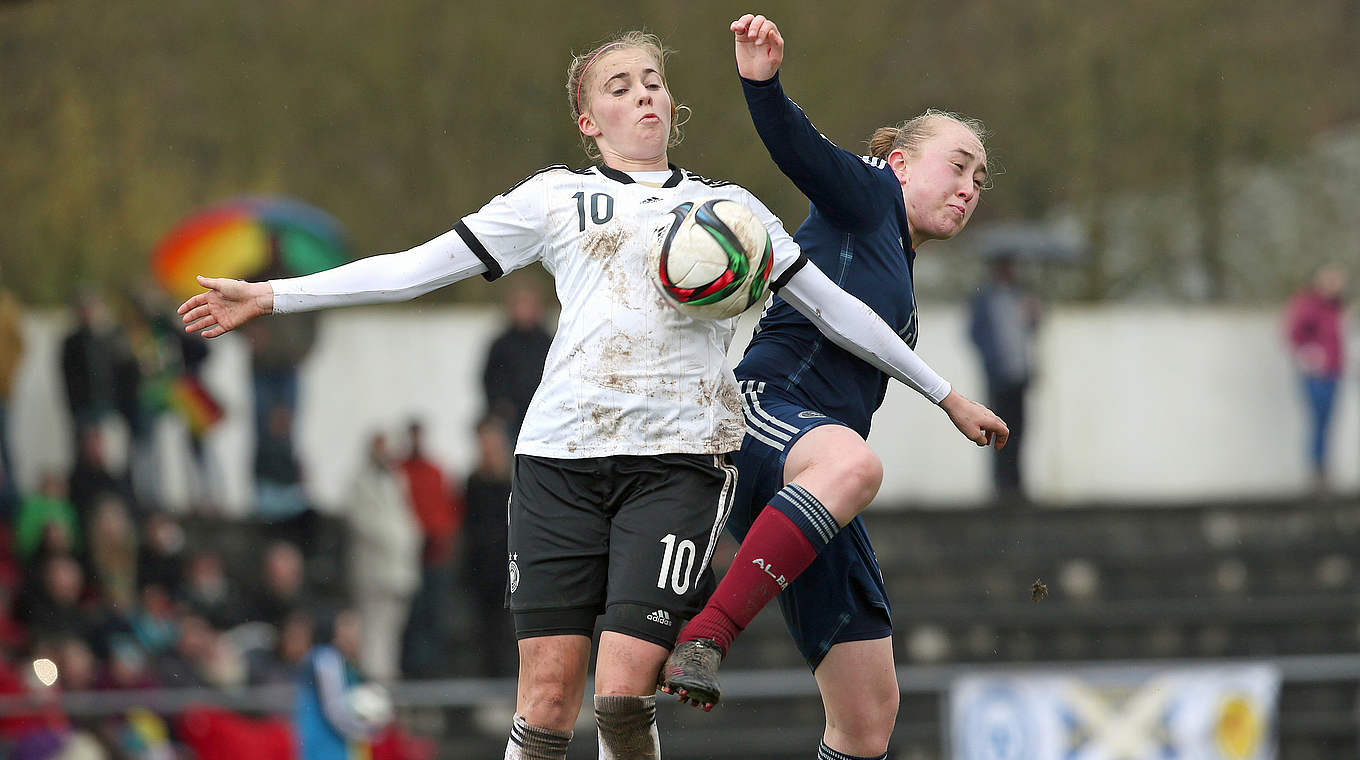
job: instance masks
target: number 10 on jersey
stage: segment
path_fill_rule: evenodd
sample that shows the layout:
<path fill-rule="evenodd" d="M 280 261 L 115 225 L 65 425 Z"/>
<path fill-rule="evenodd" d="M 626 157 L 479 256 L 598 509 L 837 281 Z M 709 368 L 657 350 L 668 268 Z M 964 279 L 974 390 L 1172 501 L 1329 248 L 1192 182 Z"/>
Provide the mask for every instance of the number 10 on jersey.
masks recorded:
<path fill-rule="evenodd" d="M 590 198 L 590 221 L 596 225 L 602 225 L 606 223 L 612 218 L 614 199 L 610 195 L 602 193 L 593 193 Z M 578 192 L 572 195 L 576 202 L 578 217 L 578 231 L 584 232 L 586 228 L 586 201 L 584 192 Z"/>
<path fill-rule="evenodd" d="M 665 547 L 657 583 L 658 589 L 666 589 L 668 580 L 672 591 L 679 595 L 685 594 L 689 589 L 691 582 L 691 574 L 697 553 L 696 545 L 690 539 L 680 540 L 677 545 L 677 537 L 672 533 L 659 540 Z"/>

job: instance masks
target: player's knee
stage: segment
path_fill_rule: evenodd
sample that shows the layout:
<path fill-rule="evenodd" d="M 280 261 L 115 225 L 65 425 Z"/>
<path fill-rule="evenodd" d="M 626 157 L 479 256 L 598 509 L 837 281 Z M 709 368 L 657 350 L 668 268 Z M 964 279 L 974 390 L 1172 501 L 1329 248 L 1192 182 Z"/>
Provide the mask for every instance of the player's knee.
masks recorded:
<path fill-rule="evenodd" d="M 862 747 L 887 747 L 894 727 L 900 699 L 897 690 L 881 689 L 866 693 L 861 693 L 852 709 L 838 710 L 827 709 L 826 717 L 829 733 L 845 737 L 853 737 L 856 744 Z"/>
<path fill-rule="evenodd" d="M 572 684 L 576 679 L 564 660 L 522 659 L 519 679 L 522 689 L 531 699 L 547 704 L 558 702 L 570 693 Z"/>
<path fill-rule="evenodd" d="M 878 723 L 883 726 L 885 733 L 883 737 L 885 743 L 892 731 L 900 705 L 900 693 L 895 689 L 885 693 L 878 705 Z"/>
<path fill-rule="evenodd" d="M 519 688 L 521 699 L 520 710 L 531 724 L 543 727 L 558 728 L 571 725 L 579 709 L 586 678 L 590 647 L 590 640 L 587 636 L 557 636 L 531 637 L 520 640 Z"/>
<path fill-rule="evenodd" d="M 539 721 L 538 725 L 551 726 L 558 724 L 567 719 L 573 720 L 579 709 L 579 701 L 582 695 L 563 682 L 545 678 L 541 678 L 521 686 L 527 716 L 531 716 Z"/>
<path fill-rule="evenodd" d="M 883 467 L 881 461 L 866 445 L 841 452 L 836 463 L 838 481 L 848 494 L 853 495 L 855 501 L 862 506 L 867 505 L 877 493 L 882 483 L 883 475 Z"/>

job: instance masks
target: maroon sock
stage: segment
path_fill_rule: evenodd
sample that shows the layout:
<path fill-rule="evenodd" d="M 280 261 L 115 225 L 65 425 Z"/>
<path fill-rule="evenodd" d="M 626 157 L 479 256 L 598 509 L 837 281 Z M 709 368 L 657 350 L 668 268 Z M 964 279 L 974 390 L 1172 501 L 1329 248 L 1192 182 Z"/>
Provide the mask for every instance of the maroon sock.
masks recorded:
<path fill-rule="evenodd" d="M 761 512 L 746 535 L 729 569 L 703 610 L 687 623 L 677 639 L 683 641 L 704 638 L 713 640 L 726 654 L 736 636 L 745 628 L 762 608 L 781 591 L 816 558 L 820 547 L 814 545 L 799 526 L 779 509 L 768 505 Z"/>

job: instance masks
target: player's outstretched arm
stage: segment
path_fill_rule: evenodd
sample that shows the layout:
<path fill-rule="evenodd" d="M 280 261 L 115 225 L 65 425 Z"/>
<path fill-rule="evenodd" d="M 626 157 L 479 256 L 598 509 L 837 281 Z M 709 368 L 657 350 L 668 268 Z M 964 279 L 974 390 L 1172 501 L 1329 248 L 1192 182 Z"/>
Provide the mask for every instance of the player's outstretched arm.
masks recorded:
<path fill-rule="evenodd" d="M 962 434 L 980 446 L 994 445 L 999 449 L 1006 441 L 1008 430 L 1003 422 L 989 410 L 955 392 L 947 381 L 934 372 L 869 306 L 837 286 L 810 261 L 795 273 L 778 294 L 800 311 L 829 338 L 839 346 L 921 393 L 942 408 Z"/>
<path fill-rule="evenodd" d="M 273 311 L 274 291 L 268 282 L 248 282 L 232 279 L 197 276 L 198 283 L 209 290 L 185 301 L 178 309 L 186 326 L 186 332 L 201 332 L 204 338 L 213 338 L 235 329 L 257 317 Z"/>
<path fill-rule="evenodd" d="M 405 301 L 467 277 L 489 271 L 487 265 L 468 245 L 458 229 L 451 231 L 406 251 L 369 257 L 311 275 L 259 283 L 249 283 L 236 280 L 199 277 L 199 283 L 210 290 L 186 301 L 179 309 L 189 332 L 201 331 L 208 339 L 223 334 L 263 314 L 296 312 L 335 307 Z"/>

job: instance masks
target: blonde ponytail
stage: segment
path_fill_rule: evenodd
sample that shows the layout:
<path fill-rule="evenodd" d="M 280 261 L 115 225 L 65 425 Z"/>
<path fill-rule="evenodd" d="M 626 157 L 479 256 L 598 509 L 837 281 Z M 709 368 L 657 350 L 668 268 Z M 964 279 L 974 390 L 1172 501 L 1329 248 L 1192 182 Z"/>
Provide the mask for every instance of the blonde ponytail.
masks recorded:
<path fill-rule="evenodd" d="M 943 120 L 953 121 L 970 130 L 986 150 L 987 131 L 981 120 L 961 116 L 955 113 L 934 109 L 929 109 L 920 115 L 896 125 L 880 127 L 873 134 L 869 141 L 869 155 L 886 160 L 894 150 L 902 149 L 909 158 L 914 158 L 925 141 L 936 134 L 939 122 Z"/>
<path fill-rule="evenodd" d="M 869 155 L 886 160 L 894 148 L 900 128 L 891 126 L 887 126 L 876 129 L 869 141 Z"/>

